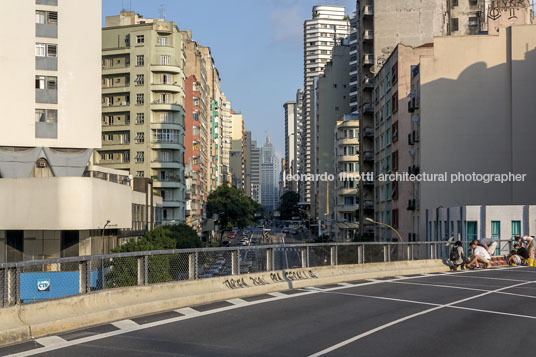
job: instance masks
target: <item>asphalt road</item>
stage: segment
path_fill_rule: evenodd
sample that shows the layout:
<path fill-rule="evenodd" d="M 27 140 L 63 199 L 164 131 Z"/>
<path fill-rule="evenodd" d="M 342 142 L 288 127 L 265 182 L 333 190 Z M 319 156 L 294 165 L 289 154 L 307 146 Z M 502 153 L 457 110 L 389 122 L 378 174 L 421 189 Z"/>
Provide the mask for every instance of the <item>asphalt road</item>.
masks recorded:
<path fill-rule="evenodd" d="M 28 350 L 22 355 L 39 354 L 54 356 L 103 356 L 108 355 L 129 356 L 165 355 L 192 356 L 318 356 L 322 355 L 345 356 L 532 356 L 536 323 L 536 269 L 519 267 L 368 280 L 282 292 L 183 309 L 171 312 L 127 320 L 90 329 L 41 339 L 23 344 L 0 349 L 0 355 Z"/>

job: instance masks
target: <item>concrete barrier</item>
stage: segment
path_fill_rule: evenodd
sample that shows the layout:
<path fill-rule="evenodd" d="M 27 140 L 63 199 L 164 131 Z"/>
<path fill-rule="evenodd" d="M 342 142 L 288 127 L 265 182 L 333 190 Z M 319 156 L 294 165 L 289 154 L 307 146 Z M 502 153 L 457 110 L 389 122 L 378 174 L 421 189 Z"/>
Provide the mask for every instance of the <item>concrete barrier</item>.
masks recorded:
<path fill-rule="evenodd" d="M 228 276 L 206 279 L 166 283 L 106 290 L 53 300 L 31 303 L 0 309 L 0 346 L 20 342 L 25 340 L 143 315 L 219 301 L 299 288 L 331 284 L 347 281 L 403 275 L 427 273 L 446 271 L 446 266 L 439 260 L 422 260 L 352 265 L 343 265 L 296 269 Z"/>

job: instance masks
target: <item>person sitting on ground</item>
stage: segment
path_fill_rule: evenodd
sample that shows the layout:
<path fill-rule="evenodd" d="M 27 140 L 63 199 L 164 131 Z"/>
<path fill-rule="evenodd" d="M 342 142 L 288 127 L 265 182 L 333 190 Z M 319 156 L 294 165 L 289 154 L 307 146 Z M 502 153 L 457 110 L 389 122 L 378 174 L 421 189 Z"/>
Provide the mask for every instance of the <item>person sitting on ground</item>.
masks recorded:
<path fill-rule="evenodd" d="M 518 255 L 516 250 L 511 250 L 510 254 L 508 258 L 508 264 L 514 266 L 521 265 L 522 263 L 522 257 L 519 255 Z"/>
<path fill-rule="evenodd" d="M 535 239 L 535 237 L 527 236 L 519 237 L 521 236 L 516 236 L 514 239 L 521 245 L 525 245 L 525 248 L 528 250 L 529 254 L 529 258 L 533 258 L 534 256 Z"/>
<path fill-rule="evenodd" d="M 522 261 L 522 264 L 525 264 L 530 257 L 530 254 L 528 250 L 524 247 L 522 247 L 520 243 L 515 243 L 514 246 L 517 255 L 521 257 Z"/>
<path fill-rule="evenodd" d="M 463 269 L 464 271 L 465 257 L 464 252 L 462 247 L 462 243 L 461 241 L 457 241 L 454 245 L 450 254 L 450 259 L 452 263 L 452 265 L 451 270 L 456 271 L 460 266 L 462 271 Z"/>
<path fill-rule="evenodd" d="M 491 267 L 490 263 L 491 257 L 488 252 L 484 247 L 480 246 L 474 241 L 470 245 L 473 252 L 471 257 L 469 261 L 466 265 L 469 269 L 473 269 L 476 267 L 480 267 L 485 266 L 487 268 Z"/>
<path fill-rule="evenodd" d="M 495 254 L 497 245 L 497 242 L 491 238 L 482 238 L 479 240 L 473 240 L 476 241 L 478 245 L 484 247 L 488 252 L 490 256 L 493 256 Z"/>

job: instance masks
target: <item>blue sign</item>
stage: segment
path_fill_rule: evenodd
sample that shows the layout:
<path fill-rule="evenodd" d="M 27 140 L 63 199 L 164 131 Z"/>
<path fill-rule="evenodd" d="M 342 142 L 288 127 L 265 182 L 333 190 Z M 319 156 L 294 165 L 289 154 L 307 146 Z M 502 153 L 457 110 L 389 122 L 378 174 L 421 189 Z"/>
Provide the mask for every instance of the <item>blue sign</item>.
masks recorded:
<path fill-rule="evenodd" d="M 37 289 L 39 292 L 50 291 L 50 284 L 51 286 L 50 280 L 47 280 L 41 279 L 37 281 Z"/>

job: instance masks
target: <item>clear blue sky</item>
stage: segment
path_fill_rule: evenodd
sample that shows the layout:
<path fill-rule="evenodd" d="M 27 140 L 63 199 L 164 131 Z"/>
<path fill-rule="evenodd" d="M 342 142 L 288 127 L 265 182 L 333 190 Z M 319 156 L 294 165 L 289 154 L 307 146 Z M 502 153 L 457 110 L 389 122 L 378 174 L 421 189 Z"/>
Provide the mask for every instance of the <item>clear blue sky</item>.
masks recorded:
<path fill-rule="evenodd" d="M 345 6 L 350 15 L 355 9 L 355 0 L 314 1 L 310 0 L 103 0 L 103 25 L 105 16 L 117 15 L 124 6 L 146 17 L 159 17 L 161 5 L 163 6 L 166 19 L 175 21 L 180 29 L 188 29 L 192 30 L 194 40 L 205 46 L 210 46 L 222 80 L 222 89 L 232 104 L 233 109 L 242 111 L 245 119 L 246 130 L 251 130 L 253 137 L 262 147 L 267 131 L 279 155 L 284 154 L 284 119 L 283 102 L 295 100 L 295 91 L 303 86 L 303 21 L 311 17 L 312 6 L 322 4 Z"/>

